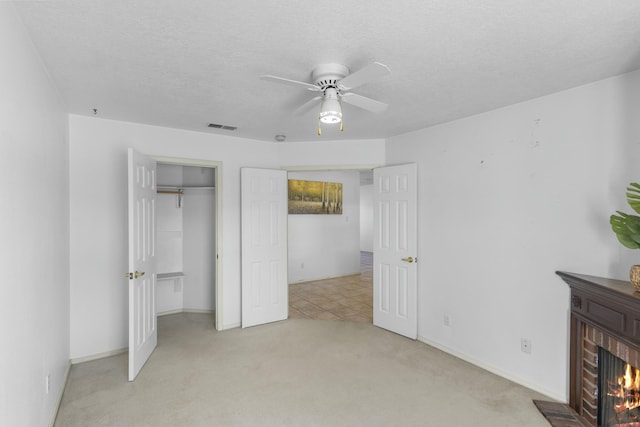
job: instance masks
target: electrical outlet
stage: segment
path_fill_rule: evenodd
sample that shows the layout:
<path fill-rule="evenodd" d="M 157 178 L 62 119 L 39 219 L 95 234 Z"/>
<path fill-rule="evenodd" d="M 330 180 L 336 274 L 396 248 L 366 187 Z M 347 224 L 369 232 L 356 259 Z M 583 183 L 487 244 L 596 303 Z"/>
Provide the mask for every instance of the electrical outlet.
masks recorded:
<path fill-rule="evenodd" d="M 451 320 L 450 315 L 446 314 L 443 317 L 443 322 L 444 326 L 451 326 Z"/>
<path fill-rule="evenodd" d="M 522 338 L 521 341 L 521 350 L 523 353 L 530 354 L 532 353 L 532 345 L 531 340 L 524 338 Z"/>

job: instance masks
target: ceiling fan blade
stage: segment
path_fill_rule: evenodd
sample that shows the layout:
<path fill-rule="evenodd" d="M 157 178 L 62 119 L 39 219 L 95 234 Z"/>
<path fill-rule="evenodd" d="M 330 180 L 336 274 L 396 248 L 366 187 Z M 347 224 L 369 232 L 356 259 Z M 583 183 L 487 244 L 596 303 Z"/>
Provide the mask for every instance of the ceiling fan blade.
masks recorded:
<path fill-rule="evenodd" d="M 321 91 L 320 87 L 312 84 L 298 81 L 271 75 L 263 75 L 259 78 L 263 80 L 289 85 L 293 86 L 306 88 L 307 90 L 316 91 Z"/>
<path fill-rule="evenodd" d="M 387 75 L 391 73 L 389 69 L 386 65 L 376 62 L 368 65 L 361 69 L 345 77 L 338 82 L 339 87 L 344 90 L 349 90 L 365 84 L 369 82 Z"/>
<path fill-rule="evenodd" d="M 322 99 L 324 97 L 320 96 L 318 96 L 311 99 L 297 108 L 293 111 L 293 114 L 297 115 L 301 115 L 305 113 L 311 109 L 313 107 L 318 105 L 317 101 Z"/>
<path fill-rule="evenodd" d="M 388 104 L 359 95 L 352 93 L 346 93 L 341 95 L 343 101 L 347 103 L 355 106 L 375 113 L 379 113 L 383 112 L 388 108 Z"/>

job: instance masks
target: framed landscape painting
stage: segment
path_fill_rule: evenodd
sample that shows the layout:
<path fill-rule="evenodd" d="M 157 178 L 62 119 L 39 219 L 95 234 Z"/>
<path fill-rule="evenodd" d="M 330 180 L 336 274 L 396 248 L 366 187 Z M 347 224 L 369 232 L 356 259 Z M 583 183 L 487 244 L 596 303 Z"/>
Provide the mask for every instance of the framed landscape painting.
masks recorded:
<path fill-rule="evenodd" d="M 288 180 L 288 214 L 342 214 L 342 183 L 337 183 L 316 181 L 294 180 Z"/>

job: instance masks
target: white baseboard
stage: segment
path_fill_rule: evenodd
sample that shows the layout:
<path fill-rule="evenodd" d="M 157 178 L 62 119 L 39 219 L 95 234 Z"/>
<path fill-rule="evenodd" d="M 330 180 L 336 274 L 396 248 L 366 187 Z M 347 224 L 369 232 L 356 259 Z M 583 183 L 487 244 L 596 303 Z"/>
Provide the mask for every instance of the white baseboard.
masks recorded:
<path fill-rule="evenodd" d="M 360 275 L 362 271 L 358 271 L 356 272 L 343 274 L 339 275 L 331 276 L 326 276 L 315 278 L 307 278 L 287 283 L 289 285 L 308 282 L 315 281 L 332 279 L 346 277 L 356 275 Z"/>
<path fill-rule="evenodd" d="M 57 401 L 54 412 L 53 411 L 52 417 L 49 424 L 49 427 L 53 427 L 59 410 L 68 379 L 70 373 L 71 365 L 72 365 L 71 360 L 69 360 L 65 369 L 62 380 L 60 389 L 59 389 Z"/>
<path fill-rule="evenodd" d="M 182 313 L 183 311 L 183 309 L 174 309 L 176 310 L 171 310 L 160 312 L 159 311 L 156 315 L 159 317 L 165 316 L 168 315 Z"/>
<path fill-rule="evenodd" d="M 513 375 L 498 368 L 487 364 L 481 361 L 458 352 L 454 350 L 421 336 L 417 336 L 419 341 L 436 348 L 446 353 L 472 364 L 501 377 L 547 396 L 551 399 L 564 403 L 568 403 L 566 396 L 561 396 L 549 390 L 542 388 L 538 384 L 534 384 L 527 380 Z"/>
<path fill-rule="evenodd" d="M 128 347 L 123 348 L 105 352 L 71 359 L 71 364 L 77 364 L 86 362 L 100 359 L 116 355 L 122 354 L 128 352 Z"/>
<path fill-rule="evenodd" d="M 205 314 L 214 314 L 215 312 L 215 310 L 205 309 L 192 309 L 186 308 L 182 310 L 185 313 Z"/>
<path fill-rule="evenodd" d="M 182 309 L 171 310 L 157 313 L 158 318 L 159 317 L 167 315 L 182 313 L 208 314 L 214 314 L 216 310 L 204 309 L 198 309 L 180 308 Z"/>

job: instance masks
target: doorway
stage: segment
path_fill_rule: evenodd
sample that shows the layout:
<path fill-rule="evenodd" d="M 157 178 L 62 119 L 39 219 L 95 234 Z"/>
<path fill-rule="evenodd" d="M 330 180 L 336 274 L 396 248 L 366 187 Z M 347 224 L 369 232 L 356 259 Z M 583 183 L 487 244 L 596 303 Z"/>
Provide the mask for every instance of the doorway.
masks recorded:
<path fill-rule="evenodd" d="M 189 275 L 184 272 L 182 250 L 183 226 L 182 215 L 171 214 L 160 220 L 172 225 L 160 229 L 167 234 L 164 243 L 170 248 L 165 257 L 170 260 L 159 266 L 166 272 L 158 274 L 157 232 L 157 206 L 159 193 L 177 196 L 176 207 L 181 209 L 184 192 L 184 171 L 180 168 L 181 180 L 162 184 L 163 188 L 158 188 L 158 163 L 171 165 L 199 167 L 201 174 L 212 168 L 213 181 L 204 185 L 198 181 L 200 187 L 212 187 L 216 195 L 209 200 L 216 203 L 208 209 L 209 215 L 201 218 L 214 233 L 203 240 L 209 243 L 210 250 L 201 260 L 202 264 L 213 270 L 208 281 L 203 281 L 201 288 L 216 299 L 192 297 L 188 301 L 197 301 L 195 309 L 184 305 L 184 296 L 174 312 L 190 311 L 210 312 L 209 308 L 215 307 L 215 314 L 212 318 L 213 327 L 220 328 L 222 312 L 219 259 L 221 223 L 218 212 L 222 200 L 220 188 L 221 162 L 155 157 L 148 156 L 129 147 L 128 152 L 128 256 L 129 272 L 127 276 L 130 282 L 128 288 L 129 314 L 128 318 L 129 334 L 129 355 L 128 380 L 133 381 L 157 345 L 157 320 L 158 314 L 157 303 L 157 287 L 159 280 L 170 280 L 173 284 L 173 293 L 182 293 L 184 278 Z M 196 306 L 205 303 L 205 309 Z M 180 260 L 171 258 L 172 250 L 174 256 Z M 202 231 L 196 226 L 197 234 Z M 162 180 L 171 178 L 163 176 Z"/>
<path fill-rule="evenodd" d="M 372 227 L 373 207 L 371 198 L 373 181 L 371 169 L 363 170 L 315 171 L 289 171 L 289 179 L 343 183 L 343 211 L 341 215 L 289 215 L 289 317 L 328 320 L 342 320 L 372 323 L 373 288 L 372 265 Z"/>
<path fill-rule="evenodd" d="M 215 168 L 210 168 L 157 163 L 156 227 L 156 252 L 157 260 L 156 307 L 158 316 L 182 312 L 214 313 L 215 309 L 215 263 L 211 262 L 215 257 Z"/>
<path fill-rule="evenodd" d="M 296 269 L 303 270 L 310 260 L 314 271 L 322 271 L 330 279 L 356 273 L 331 274 L 337 266 L 344 266 L 349 250 L 344 247 L 354 239 L 345 239 L 341 229 L 335 225 L 341 221 L 349 222 L 349 215 L 345 215 L 347 202 L 359 199 L 345 197 L 345 188 L 357 186 L 340 186 L 339 182 L 294 182 L 288 193 L 299 214 L 287 215 L 287 195 L 281 191 L 286 187 L 287 174 L 280 171 L 269 169 L 241 168 L 242 200 L 242 315 L 244 328 L 246 308 L 251 307 L 253 312 L 259 312 L 267 304 L 282 306 L 282 294 L 288 294 L 288 283 L 295 283 L 291 273 Z M 373 169 L 374 238 L 373 251 L 373 324 L 413 339 L 417 336 L 417 164 L 404 164 Z M 297 217 L 325 216 L 338 218 L 316 224 L 293 220 Z M 313 231 L 314 235 L 311 239 L 298 238 L 292 231 L 292 227 Z M 287 303 L 284 316 L 264 319 L 253 323 L 246 322 L 246 327 L 287 318 Z M 278 247 L 278 258 L 274 261 L 267 261 L 263 253 L 271 254 L 270 245 Z M 269 204 L 271 200 L 256 197 L 265 192 L 261 177 L 267 180 L 266 192 L 273 195 L 273 205 Z M 287 275 L 280 274 L 283 263 L 287 265 Z M 263 267 L 265 260 L 277 269 Z M 324 191 L 328 188 L 333 192 L 329 198 Z M 359 247 L 359 233 L 356 232 L 356 247 Z M 284 257 L 279 249 L 286 245 Z M 303 181 L 307 179 L 299 176 L 293 179 Z M 281 225 L 287 221 L 288 232 Z M 246 245 L 251 249 L 245 254 Z M 328 257 L 330 262 L 322 264 Z M 250 271 L 253 262 L 256 266 Z"/>
<path fill-rule="evenodd" d="M 156 287 L 156 311 L 159 316 L 180 312 L 195 313 L 209 313 L 213 315 L 213 322 L 216 329 L 221 328 L 222 310 L 221 267 L 219 262 L 221 249 L 220 217 L 221 205 L 221 171 L 222 165 L 218 162 L 175 158 L 154 157 L 157 163 L 156 242 L 158 271 Z"/>

